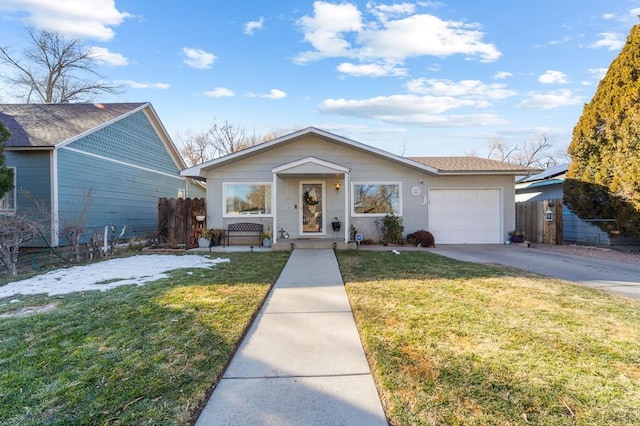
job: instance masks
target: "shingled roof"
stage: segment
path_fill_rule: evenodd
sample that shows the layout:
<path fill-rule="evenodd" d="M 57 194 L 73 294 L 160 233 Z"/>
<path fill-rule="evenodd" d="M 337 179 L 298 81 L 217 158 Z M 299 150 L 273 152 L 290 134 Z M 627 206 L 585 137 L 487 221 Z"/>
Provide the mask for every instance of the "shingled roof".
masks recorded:
<path fill-rule="evenodd" d="M 453 173 L 469 173 L 496 172 L 520 174 L 529 174 L 537 170 L 520 165 L 494 160 L 470 156 L 468 157 L 408 157 L 408 159 L 433 168 L 442 174 Z"/>
<path fill-rule="evenodd" d="M 147 105 L 147 103 L 65 103 L 61 104 L 0 104 L 0 121 L 12 132 L 12 137 L 6 142 L 5 147 L 42 148 L 53 147 L 89 131 L 94 130 L 107 124 L 114 120 L 133 113 Z"/>

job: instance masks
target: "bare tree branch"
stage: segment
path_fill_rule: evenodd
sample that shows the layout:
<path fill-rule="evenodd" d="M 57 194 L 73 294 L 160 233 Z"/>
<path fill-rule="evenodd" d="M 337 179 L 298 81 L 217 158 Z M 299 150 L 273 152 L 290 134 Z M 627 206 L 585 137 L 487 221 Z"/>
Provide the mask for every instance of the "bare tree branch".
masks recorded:
<path fill-rule="evenodd" d="M 497 138 L 492 139 L 489 143 L 489 146 L 487 158 L 524 166 L 540 168 L 544 169 L 555 165 L 569 162 L 566 146 L 555 149 L 551 138 L 545 133 L 537 135 L 536 139 L 524 141 L 520 144 L 510 145 Z"/>
<path fill-rule="evenodd" d="M 8 47 L 0 47 L 0 63 L 7 65 L 16 72 L 3 78 L 21 92 L 20 96 L 28 103 L 33 101 L 45 103 L 57 103 L 91 101 L 95 95 L 102 93 L 109 93 L 116 94 L 121 93 L 121 86 L 111 85 L 101 82 L 104 78 L 95 71 L 96 63 L 89 50 L 85 48 L 79 39 L 67 40 L 61 33 L 45 30 L 37 31 L 32 28 L 27 28 L 30 46 L 24 50 L 22 59 L 12 55 Z"/>

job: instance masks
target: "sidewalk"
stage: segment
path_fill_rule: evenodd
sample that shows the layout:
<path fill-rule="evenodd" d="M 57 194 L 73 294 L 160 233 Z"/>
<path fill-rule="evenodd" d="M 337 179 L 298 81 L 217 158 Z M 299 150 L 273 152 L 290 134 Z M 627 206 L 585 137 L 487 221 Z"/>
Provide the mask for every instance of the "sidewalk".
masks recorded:
<path fill-rule="evenodd" d="M 196 426 L 224 425 L 388 425 L 359 337 L 335 256 L 331 249 L 296 249 L 292 254 L 263 307 L 197 421 Z"/>

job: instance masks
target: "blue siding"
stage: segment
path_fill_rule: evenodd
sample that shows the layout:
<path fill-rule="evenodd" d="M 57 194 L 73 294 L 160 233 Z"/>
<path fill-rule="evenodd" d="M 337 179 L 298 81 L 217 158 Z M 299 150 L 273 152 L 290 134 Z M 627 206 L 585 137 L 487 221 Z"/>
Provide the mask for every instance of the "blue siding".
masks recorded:
<path fill-rule="evenodd" d="M 5 150 L 6 165 L 10 167 L 16 167 L 17 208 L 18 214 L 27 218 L 37 224 L 42 233 L 49 239 L 50 231 L 50 217 L 38 209 L 36 205 L 24 194 L 28 193 L 41 204 L 44 209 L 49 212 L 51 207 L 50 159 L 52 151 L 11 151 Z M 25 246 L 43 246 L 47 244 L 37 237 Z"/>
<path fill-rule="evenodd" d="M 158 197 L 176 197 L 179 188 L 185 189 L 185 180 L 179 177 L 175 164 L 173 176 L 118 163 L 102 158 L 97 158 L 61 148 L 58 155 L 59 173 L 59 208 L 61 229 L 77 221 L 83 204 L 86 190 L 91 189 L 93 194 L 89 208 L 84 217 L 86 228 L 94 228 L 115 225 L 117 234 L 121 231 L 123 226 L 127 225 L 126 237 L 133 235 L 145 235 L 157 229 L 157 207 Z"/>
<path fill-rule="evenodd" d="M 132 164 L 168 173 L 176 173 L 177 169 L 176 165 L 144 113 L 140 111 L 133 114 L 70 144 L 69 147 Z"/>

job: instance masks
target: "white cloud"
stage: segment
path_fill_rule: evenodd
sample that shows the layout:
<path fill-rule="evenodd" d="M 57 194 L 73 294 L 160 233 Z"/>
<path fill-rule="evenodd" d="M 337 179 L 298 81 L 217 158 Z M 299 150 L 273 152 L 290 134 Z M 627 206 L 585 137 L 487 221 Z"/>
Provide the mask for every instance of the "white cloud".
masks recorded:
<path fill-rule="evenodd" d="M 415 4 L 407 3 L 398 3 L 390 5 L 386 5 L 376 4 L 372 2 L 368 2 L 367 7 L 368 11 L 375 16 L 382 22 L 386 22 L 391 18 L 397 18 L 397 17 L 409 15 L 415 12 L 416 6 Z"/>
<path fill-rule="evenodd" d="M 235 93 L 229 89 L 228 89 L 224 87 L 217 87 L 213 89 L 214 90 L 204 92 L 204 95 L 208 97 L 218 98 L 227 97 L 231 97 L 235 96 Z"/>
<path fill-rule="evenodd" d="M 391 64 L 364 64 L 342 63 L 337 68 L 338 72 L 355 76 L 368 76 L 372 77 L 395 76 L 406 76 L 408 71 L 406 68 L 398 68 Z"/>
<path fill-rule="evenodd" d="M 272 89 L 266 94 L 258 95 L 259 97 L 264 98 L 277 100 L 278 99 L 282 99 L 287 97 L 287 93 L 281 90 L 277 89 Z"/>
<path fill-rule="evenodd" d="M 258 21 L 250 21 L 245 24 L 244 29 L 244 33 L 247 35 L 253 35 L 254 30 L 260 29 L 263 27 L 264 19 L 262 16 Z"/>
<path fill-rule="evenodd" d="M 94 60 L 98 62 L 113 66 L 123 66 L 128 65 L 128 59 L 119 53 L 115 53 L 111 52 L 106 48 L 93 46 L 89 48 L 89 54 Z"/>
<path fill-rule="evenodd" d="M 476 126 L 494 124 L 503 124 L 505 120 L 494 114 L 445 115 L 441 113 L 457 108 L 473 105 L 473 101 L 463 100 L 452 98 L 409 95 L 395 95 L 393 96 L 384 96 L 361 100 L 333 99 L 328 99 L 319 104 L 319 110 L 324 113 L 330 113 L 377 120 L 394 124 L 409 124 L 433 127 L 449 127 Z"/>
<path fill-rule="evenodd" d="M 486 106 L 487 100 L 497 100 L 507 98 L 518 94 L 514 91 L 506 89 L 506 85 L 496 83 L 490 84 L 486 84 L 478 80 L 464 80 L 456 82 L 443 79 L 427 79 L 421 78 L 409 81 L 406 86 L 410 92 L 435 96 L 456 97 L 467 99 L 473 99 L 479 102 L 477 106 Z"/>
<path fill-rule="evenodd" d="M 574 95 L 570 90 L 564 89 L 544 93 L 532 91 L 527 93 L 527 98 L 522 101 L 517 107 L 522 108 L 552 109 L 565 106 L 578 105 L 583 103 L 582 97 Z"/>
<path fill-rule="evenodd" d="M 506 79 L 506 78 L 514 76 L 513 75 L 513 74 L 509 72 L 502 71 L 497 73 L 492 77 L 496 80 Z"/>
<path fill-rule="evenodd" d="M 612 13 L 606 13 L 602 15 L 602 18 L 605 20 L 612 20 L 616 18 L 616 15 Z"/>
<path fill-rule="evenodd" d="M 543 84 L 564 84 L 569 83 L 566 74 L 560 71 L 554 70 L 547 70 L 545 73 L 539 76 L 538 81 Z"/>
<path fill-rule="evenodd" d="M 368 6 L 374 18 L 371 22 L 365 22 L 361 13 L 355 5 L 347 3 L 336 5 L 317 0 L 314 4 L 314 15 L 301 18 L 298 22 L 305 34 L 305 40 L 313 46 L 315 50 L 300 53 L 294 60 L 299 63 L 333 57 L 349 57 L 371 62 L 378 60 L 389 62 L 401 63 L 408 58 L 418 56 L 432 56 L 443 57 L 459 54 L 471 57 L 479 57 L 482 62 L 495 61 L 502 55 L 494 44 L 483 42 L 484 33 L 480 31 L 480 24 L 457 21 L 445 21 L 435 16 L 427 14 L 417 14 L 407 15 L 414 11 L 411 5 L 403 3 L 392 6 Z"/>
<path fill-rule="evenodd" d="M 345 32 L 357 32 L 362 29 L 361 14 L 355 5 L 345 3 L 337 5 L 317 0 L 314 4 L 314 17 L 304 16 L 298 22 L 305 34 L 304 39 L 312 45 L 317 51 L 305 52 L 298 55 L 296 61 L 302 63 L 327 57 L 334 57 L 349 56 L 350 44 L 341 35 Z"/>
<path fill-rule="evenodd" d="M 267 93 L 260 94 L 258 93 L 252 92 L 248 92 L 247 91 L 246 96 L 250 98 L 256 98 L 275 99 L 273 100 L 282 99 L 286 97 L 287 97 L 287 93 L 281 90 L 277 89 L 272 89 Z"/>
<path fill-rule="evenodd" d="M 217 57 L 213 54 L 200 49 L 190 48 L 184 47 L 183 52 L 187 58 L 184 61 L 185 64 L 191 67 L 199 69 L 207 69 L 211 67 Z"/>
<path fill-rule="evenodd" d="M 159 82 L 155 83 L 147 82 L 138 82 L 131 80 L 118 80 L 114 82 L 117 84 L 122 84 L 130 87 L 134 89 L 157 89 L 164 90 L 169 88 L 171 86 L 167 83 L 163 83 Z"/>
<path fill-rule="evenodd" d="M 594 48 L 605 48 L 608 50 L 616 50 L 620 49 L 624 46 L 625 42 L 624 36 L 622 34 L 613 32 L 605 32 L 598 35 L 602 38 L 588 46 Z"/>
<path fill-rule="evenodd" d="M 608 68 L 592 68 L 588 70 L 589 75 L 593 78 L 598 80 L 598 81 L 605 77 L 606 73 L 608 72 Z"/>
<path fill-rule="evenodd" d="M 40 28 L 59 32 L 67 36 L 80 38 L 87 37 L 105 41 L 111 40 L 115 33 L 111 27 L 119 25 L 126 19 L 133 16 L 129 13 L 117 11 L 114 0 L 72 0 L 62 1 L 40 0 L 1 0 L 0 5 L 0 12 L 15 13 L 16 17 L 28 24 Z"/>

